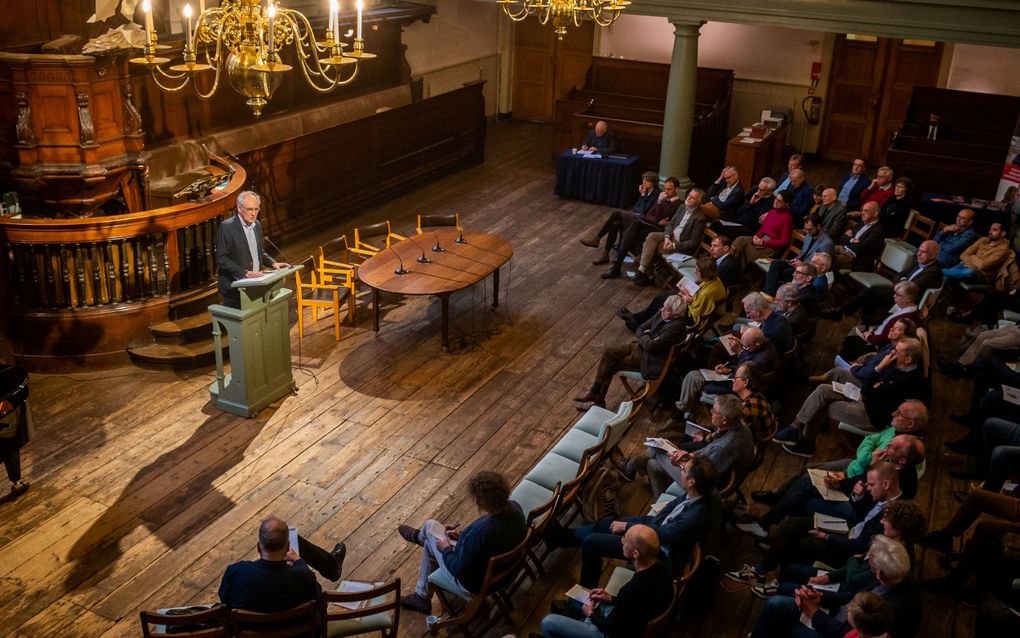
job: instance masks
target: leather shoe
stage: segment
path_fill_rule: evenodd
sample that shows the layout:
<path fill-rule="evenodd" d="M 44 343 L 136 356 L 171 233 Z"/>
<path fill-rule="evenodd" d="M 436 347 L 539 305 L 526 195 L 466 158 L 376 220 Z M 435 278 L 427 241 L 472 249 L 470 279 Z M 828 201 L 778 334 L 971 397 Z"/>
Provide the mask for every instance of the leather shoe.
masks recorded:
<path fill-rule="evenodd" d="M 600 407 L 604 407 L 604 403 L 602 401 L 594 400 L 589 401 L 579 402 L 575 403 L 575 408 L 580 412 L 586 412 L 592 408 L 596 406 Z"/>
<path fill-rule="evenodd" d="M 939 359 L 939 368 L 952 379 L 955 380 L 959 380 L 967 376 L 968 376 L 966 368 L 957 362 Z"/>
<path fill-rule="evenodd" d="M 626 322 L 633 321 L 633 313 L 625 307 L 616 310 L 616 316 L 622 319 Z"/>
<path fill-rule="evenodd" d="M 586 246 L 595 248 L 599 247 L 600 238 L 594 235 L 593 236 L 583 237 L 579 239 L 580 243 Z"/>
<path fill-rule="evenodd" d="M 601 277 L 602 279 L 607 280 L 621 277 L 621 270 L 618 266 L 613 266 L 610 270 L 602 274 Z"/>
<path fill-rule="evenodd" d="M 400 607 L 425 614 L 431 614 L 431 600 L 420 597 L 416 592 L 411 594 L 400 597 Z"/>
<path fill-rule="evenodd" d="M 634 480 L 636 473 L 628 459 L 615 447 L 610 454 L 610 461 L 612 465 L 619 473 L 625 481 L 630 482 Z"/>
<path fill-rule="evenodd" d="M 322 575 L 329 580 L 334 582 L 341 579 L 342 568 L 346 555 L 346 545 L 341 542 L 336 544 L 334 548 L 330 553 L 331 563 L 332 561 L 330 573 Z"/>
<path fill-rule="evenodd" d="M 406 525 L 399 525 L 397 530 L 400 536 L 407 542 L 419 545 L 423 545 L 419 537 L 419 530 L 414 527 Z"/>
<path fill-rule="evenodd" d="M 940 529 L 926 533 L 918 542 L 921 546 L 943 553 L 948 553 L 952 551 L 954 537 L 948 530 Z"/>
<path fill-rule="evenodd" d="M 587 391 L 581 395 L 574 397 L 572 400 L 576 402 L 580 402 L 593 401 L 596 397 L 591 391 Z"/>
<path fill-rule="evenodd" d="M 23 494 L 29 490 L 30 484 L 26 481 L 22 480 L 18 480 L 13 483 L 10 489 L 10 493 L 12 497 L 17 497 Z"/>
<path fill-rule="evenodd" d="M 638 271 L 633 280 L 634 283 L 639 286 L 648 286 L 654 284 L 654 280 L 642 271 Z"/>

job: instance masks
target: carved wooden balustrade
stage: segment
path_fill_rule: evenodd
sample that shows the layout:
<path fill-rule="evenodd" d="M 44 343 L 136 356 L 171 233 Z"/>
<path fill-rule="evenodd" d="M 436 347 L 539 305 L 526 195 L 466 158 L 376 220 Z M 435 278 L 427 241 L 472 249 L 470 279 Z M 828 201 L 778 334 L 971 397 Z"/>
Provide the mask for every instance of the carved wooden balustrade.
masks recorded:
<path fill-rule="evenodd" d="M 201 200 L 133 214 L 62 220 L 0 218 L 0 291 L 7 307 L 6 328 L 18 354 L 27 358 L 72 357 L 99 358 L 111 361 L 124 356 L 124 349 L 152 340 L 146 329 L 151 323 L 167 319 L 173 301 L 215 294 L 215 243 L 219 222 L 228 215 L 247 176 L 242 166 L 232 163 L 222 167 L 236 171 L 223 188 Z"/>

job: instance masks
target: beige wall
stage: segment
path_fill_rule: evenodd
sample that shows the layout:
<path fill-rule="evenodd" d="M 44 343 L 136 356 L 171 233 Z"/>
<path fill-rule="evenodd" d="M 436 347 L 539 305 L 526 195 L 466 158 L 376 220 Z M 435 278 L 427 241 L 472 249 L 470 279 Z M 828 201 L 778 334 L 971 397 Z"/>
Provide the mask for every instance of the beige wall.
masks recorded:
<path fill-rule="evenodd" d="M 955 46 L 946 87 L 953 89 L 1020 96 L 1020 49 L 1011 49 L 964 44 L 959 44 Z"/>

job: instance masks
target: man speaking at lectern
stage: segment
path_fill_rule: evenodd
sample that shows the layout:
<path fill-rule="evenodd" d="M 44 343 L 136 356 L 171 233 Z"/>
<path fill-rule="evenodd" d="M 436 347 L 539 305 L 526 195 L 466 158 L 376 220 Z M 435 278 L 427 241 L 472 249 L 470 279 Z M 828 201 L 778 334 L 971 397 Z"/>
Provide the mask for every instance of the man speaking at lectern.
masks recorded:
<path fill-rule="evenodd" d="M 219 272 L 219 290 L 223 297 L 223 305 L 233 308 L 240 308 L 240 290 L 231 287 L 232 282 L 244 278 L 258 277 L 263 266 L 277 269 L 289 267 L 288 263 L 276 262 L 263 250 L 263 237 L 260 224 L 257 219 L 260 210 L 261 198 L 253 191 L 244 191 L 238 195 L 236 202 L 237 214 L 221 223 L 218 230 L 217 249 L 217 264 Z"/>

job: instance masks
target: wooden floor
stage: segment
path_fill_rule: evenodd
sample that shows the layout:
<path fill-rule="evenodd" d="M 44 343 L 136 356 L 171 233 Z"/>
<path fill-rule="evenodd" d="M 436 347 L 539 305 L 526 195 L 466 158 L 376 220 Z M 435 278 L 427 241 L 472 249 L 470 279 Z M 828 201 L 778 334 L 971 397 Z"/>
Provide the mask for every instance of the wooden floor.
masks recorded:
<path fill-rule="evenodd" d="M 465 227 L 500 234 L 514 245 L 515 257 L 503 274 L 503 304 L 495 313 L 485 305 L 491 291 L 480 285 L 453 298 L 455 352 L 440 351 L 437 299 L 388 299 L 380 333 L 372 333 L 367 299 L 362 299 L 357 320 L 337 345 L 329 321 L 316 322 L 301 341 L 292 329 L 298 391 L 249 421 L 223 413 L 209 405 L 207 388 L 214 378 L 212 369 L 181 372 L 133 367 L 65 375 L 33 375 L 30 383 L 37 431 L 23 458 L 31 490 L 15 502 L 0 502 L 0 634 L 24 636 L 138 636 L 138 609 L 214 600 L 222 571 L 230 562 L 254 558 L 257 522 L 272 512 L 327 549 L 339 540 L 348 543 L 345 577 L 380 579 L 402 578 L 408 590 L 418 568 L 418 553 L 395 534 L 395 526 L 434 517 L 449 521 L 470 521 L 476 514 L 465 494 L 465 481 L 476 469 L 497 469 L 516 482 L 578 417 L 569 398 L 589 383 L 602 346 L 629 338 L 614 309 L 640 306 L 656 293 L 619 280 L 604 282 L 575 237 L 605 216 L 606 208 L 555 198 L 550 150 L 551 128 L 505 121 L 491 125 L 485 165 L 450 176 L 416 193 L 391 193 L 387 204 L 359 219 L 391 218 L 400 232 L 412 232 L 415 212 L 460 212 Z M 944 384 L 936 394 L 929 464 L 917 502 L 942 525 L 955 508 L 950 492 L 964 485 L 947 477 L 941 440 L 959 435 L 944 416 L 962 409 L 966 386 Z M 576 554 L 561 551 L 553 556 L 551 578 L 521 590 L 516 608 L 517 627 L 501 627 L 496 635 L 534 631 L 552 600 L 578 577 Z M 744 636 L 761 605 L 746 592 L 719 592 L 709 613 L 688 615 L 682 633 L 691 636 Z M 922 636 L 969 636 L 972 611 L 929 597 Z M 745 490 L 776 484 L 803 466 L 801 460 L 770 449 L 766 463 L 747 482 Z M 716 537 L 708 547 L 729 567 L 757 557 L 750 537 L 738 534 Z M 813 354 L 816 372 L 824 369 L 850 320 L 841 325 L 823 321 Z M 638 482 L 624 486 L 621 496 L 629 509 L 644 511 L 648 490 Z M 808 388 L 789 383 L 780 393 L 785 419 L 798 405 Z M 425 626 L 421 614 L 403 614 L 400 636 L 420 636 Z M 958 332 L 936 322 L 936 342 L 947 352 Z M 296 262 L 324 237 L 309 237 L 304 244 L 283 247 Z M 624 448 L 633 451 L 651 424 L 642 421 L 626 438 Z M 830 432 L 817 459 L 845 456 Z M 920 553 L 923 577 L 941 574 L 932 556 Z"/>

